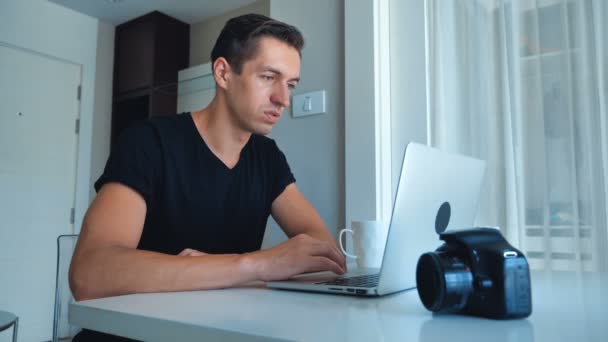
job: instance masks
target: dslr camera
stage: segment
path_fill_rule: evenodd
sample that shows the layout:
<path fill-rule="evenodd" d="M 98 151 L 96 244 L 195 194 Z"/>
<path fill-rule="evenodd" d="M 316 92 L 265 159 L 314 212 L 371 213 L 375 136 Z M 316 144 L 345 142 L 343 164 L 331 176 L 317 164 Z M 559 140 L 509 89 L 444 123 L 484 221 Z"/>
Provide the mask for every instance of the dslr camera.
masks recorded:
<path fill-rule="evenodd" d="M 419 297 L 426 308 L 434 312 L 443 312 L 460 313 L 496 319 L 524 318 L 530 315 L 532 310 L 529 266 L 524 255 L 508 243 L 496 228 L 474 228 L 465 230 L 440 233 L 440 237 L 445 243 L 434 252 L 425 253 L 417 260 L 416 279 Z"/>

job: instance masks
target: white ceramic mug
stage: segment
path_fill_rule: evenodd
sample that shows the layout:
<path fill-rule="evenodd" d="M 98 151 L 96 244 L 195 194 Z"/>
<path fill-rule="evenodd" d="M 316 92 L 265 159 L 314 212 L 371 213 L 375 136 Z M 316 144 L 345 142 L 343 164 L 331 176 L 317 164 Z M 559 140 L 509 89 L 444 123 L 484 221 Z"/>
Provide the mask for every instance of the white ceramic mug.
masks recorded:
<path fill-rule="evenodd" d="M 361 268 L 376 268 L 380 267 L 383 256 L 384 248 L 384 241 L 382 241 L 383 233 L 383 225 L 381 221 L 353 221 L 351 225 L 351 229 L 341 229 L 338 239 L 340 247 L 345 256 L 356 259 L 357 266 Z M 353 242 L 354 254 L 348 253 L 344 247 L 343 242 L 342 235 L 347 232 L 351 233 Z"/>

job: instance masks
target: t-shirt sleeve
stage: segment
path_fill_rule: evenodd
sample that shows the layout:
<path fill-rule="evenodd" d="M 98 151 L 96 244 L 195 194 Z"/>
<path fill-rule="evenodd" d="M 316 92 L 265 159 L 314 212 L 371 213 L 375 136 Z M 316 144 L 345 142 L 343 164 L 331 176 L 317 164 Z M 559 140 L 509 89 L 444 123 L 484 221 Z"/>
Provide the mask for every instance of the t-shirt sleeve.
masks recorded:
<path fill-rule="evenodd" d="M 153 126 L 146 122 L 141 122 L 128 128 L 122 133 L 113 147 L 103 173 L 94 185 L 96 191 L 99 192 L 103 185 L 113 182 L 117 182 L 127 186 L 139 193 L 144 199 L 150 208 L 153 195 L 158 187 L 160 167 L 162 158 L 160 144 L 157 133 Z"/>
<path fill-rule="evenodd" d="M 274 178 L 273 187 L 271 191 L 271 198 L 273 202 L 285 189 L 289 185 L 296 181 L 294 176 L 292 173 L 288 163 L 284 154 L 278 147 L 274 141 L 272 141 L 273 153 L 274 157 L 273 160 L 274 162 L 273 169 L 276 173 Z"/>

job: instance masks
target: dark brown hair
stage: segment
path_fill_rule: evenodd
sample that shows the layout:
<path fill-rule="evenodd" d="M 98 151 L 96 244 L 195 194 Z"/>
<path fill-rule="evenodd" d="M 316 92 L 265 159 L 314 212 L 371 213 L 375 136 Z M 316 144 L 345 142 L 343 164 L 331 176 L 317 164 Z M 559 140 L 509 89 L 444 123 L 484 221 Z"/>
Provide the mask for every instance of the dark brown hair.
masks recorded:
<path fill-rule="evenodd" d="M 301 57 L 301 51 L 304 45 L 304 39 L 300 31 L 295 27 L 268 17 L 263 15 L 255 14 L 247 14 L 230 19 L 227 21 L 218 38 L 211 52 L 212 65 L 218 57 L 224 57 L 235 71 L 238 75 L 242 70 L 244 62 L 254 57 L 257 51 L 259 39 L 263 37 L 270 37 L 275 38 L 283 42 L 296 49 Z"/>

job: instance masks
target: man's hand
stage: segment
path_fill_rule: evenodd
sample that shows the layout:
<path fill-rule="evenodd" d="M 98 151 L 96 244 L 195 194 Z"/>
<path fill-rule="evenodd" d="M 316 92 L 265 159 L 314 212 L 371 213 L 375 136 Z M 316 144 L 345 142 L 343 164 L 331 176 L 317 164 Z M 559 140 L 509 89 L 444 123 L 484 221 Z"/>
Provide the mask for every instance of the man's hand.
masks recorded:
<path fill-rule="evenodd" d="M 328 241 L 315 239 L 305 234 L 300 234 L 279 245 L 269 249 L 251 253 L 245 256 L 251 263 L 256 273 L 258 279 L 265 281 L 284 280 L 296 275 L 310 272 L 327 271 L 331 271 L 337 274 L 344 274 L 346 271 L 346 265 L 344 257 L 334 244 Z"/>
<path fill-rule="evenodd" d="M 208 255 L 208 253 L 205 253 L 194 249 L 186 248 L 177 255 L 180 256 L 201 256 Z"/>

